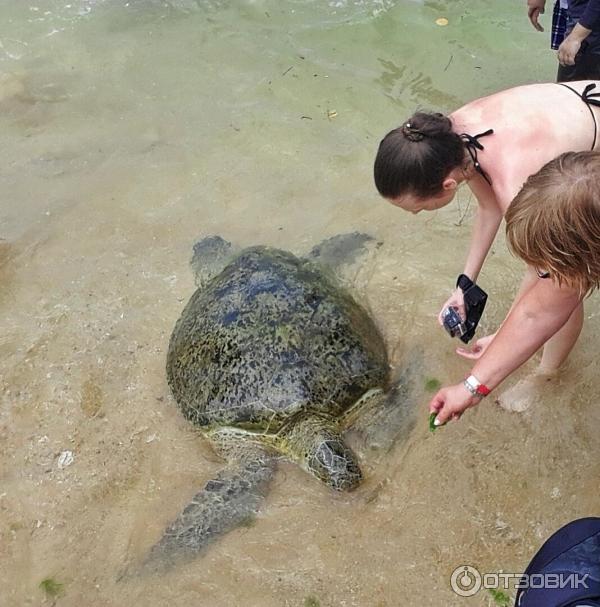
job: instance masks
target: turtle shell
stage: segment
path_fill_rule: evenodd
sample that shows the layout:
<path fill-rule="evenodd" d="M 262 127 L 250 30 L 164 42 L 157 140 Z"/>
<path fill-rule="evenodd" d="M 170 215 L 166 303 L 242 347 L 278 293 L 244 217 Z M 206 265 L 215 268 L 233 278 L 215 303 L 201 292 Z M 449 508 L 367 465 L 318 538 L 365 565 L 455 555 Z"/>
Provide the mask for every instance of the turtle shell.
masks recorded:
<path fill-rule="evenodd" d="M 307 411 L 334 418 L 345 412 L 367 389 L 385 386 L 388 367 L 385 345 L 379 332 L 366 311 L 316 264 L 287 252 L 265 247 L 254 247 L 245 250 L 191 297 L 172 333 L 167 359 L 167 376 L 170 387 L 185 416 L 199 426 L 235 426 L 274 432 L 299 412 Z"/>

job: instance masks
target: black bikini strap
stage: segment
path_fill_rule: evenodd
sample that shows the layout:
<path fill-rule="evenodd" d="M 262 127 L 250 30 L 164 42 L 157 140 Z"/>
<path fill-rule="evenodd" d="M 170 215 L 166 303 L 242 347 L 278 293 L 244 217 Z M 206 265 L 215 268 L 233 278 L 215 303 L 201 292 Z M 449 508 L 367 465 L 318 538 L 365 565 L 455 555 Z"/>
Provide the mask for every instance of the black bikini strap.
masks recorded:
<path fill-rule="evenodd" d="M 470 156 L 476 171 L 484 178 L 487 183 L 491 186 L 491 180 L 478 161 L 477 150 L 484 150 L 483 145 L 477 140 L 480 138 L 494 133 L 493 129 L 489 129 L 486 131 L 473 136 L 464 132 L 460 135 L 461 139 L 465 142 L 465 146 Z"/>
<path fill-rule="evenodd" d="M 581 95 L 582 100 L 588 104 L 596 106 L 600 106 L 600 92 L 590 93 L 597 85 L 594 83 L 589 83 L 584 89 Z"/>
<path fill-rule="evenodd" d="M 558 82 L 557 84 L 560 86 L 562 86 L 568 89 L 574 93 L 578 96 L 581 97 L 581 96 L 578 91 L 574 89 L 567 84 L 563 82 Z"/>
<path fill-rule="evenodd" d="M 599 107 L 600 105 L 600 93 L 597 92 L 593 93 L 589 93 L 596 87 L 596 83 L 589 83 L 584 89 L 581 95 L 582 100 L 587 104 L 590 111 L 592 115 L 594 122 L 594 137 L 592 146 L 590 150 L 594 150 L 596 144 L 597 132 L 597 128 L 596 117 L 591 107 L 589 106 L 593 105 Z"/>
<path fill-rule="evenodd" d="M 592 151 L 595 147 L 597 136 L 597 126 L 596 117 L 593 110 L 590 106 L 592 105 L 600 107 L 600 92 L 590 93 L 596 86 L 595 82 L 588 84 L 584 89 L 581 94 L 578 91 L 566 84 L 562 82 L 558 84 L 570 90 L 582 99 L 581 100 L 587 105 L 593 119 L 594 125 L 594 137 L 591 149 Z"/>
<path fill-rule="evenodd" d="M 488 130 L 479 134 L 472 136 L 466 133 L 461 134 L 461 138 L 462 138 L 471 145 L 475 147 L 480 150 L 483 150 L 484 148 L 478 140 L 480 138 L 494 133 L 493 129 L 488 129 Z"/>

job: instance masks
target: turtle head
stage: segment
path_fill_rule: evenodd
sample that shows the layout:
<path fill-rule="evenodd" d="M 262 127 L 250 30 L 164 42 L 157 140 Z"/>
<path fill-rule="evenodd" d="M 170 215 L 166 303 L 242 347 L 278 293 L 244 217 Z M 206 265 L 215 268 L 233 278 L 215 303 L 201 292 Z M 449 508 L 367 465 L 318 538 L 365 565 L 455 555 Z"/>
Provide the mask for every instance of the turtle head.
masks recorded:
<path fill-rule="evenodd" d="M 334 489 L 342 491 L 352 490 L 362 481 L 362 474 L 355 455 L 339 436 L 330 435 L 314 442 L 312 451 L 307 454 L 306 469 L 315 476 Z"/>
<path fill-rule="evenodd" d="M 362 480 L 362 474 L 355 454 L 344 442 L 342 438 L 333 425 L 317 417 L 309 416 L 304 419 L 298 420 L 285 431 L 281 446 L 286 455 L 294 460 L 305 470 L 332 488 L 341 491 L 353 490 Z"/>

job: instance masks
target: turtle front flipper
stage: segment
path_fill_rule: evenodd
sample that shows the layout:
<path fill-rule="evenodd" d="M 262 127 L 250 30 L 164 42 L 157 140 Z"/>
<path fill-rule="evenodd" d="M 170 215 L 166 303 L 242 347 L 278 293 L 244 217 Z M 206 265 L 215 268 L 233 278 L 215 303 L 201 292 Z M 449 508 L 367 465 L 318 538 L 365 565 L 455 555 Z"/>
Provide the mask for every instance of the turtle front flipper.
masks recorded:
<path fill-rule="evenodd" d="M 169 526 L 158 543 L 154 545 L 143 564 L 143 569 L 148 571 L 165 569 L 188 558 L 193 558 L 205 547 L 232 529 L 252 521 L 269 489 L 276 465 L 276 460 L 265 452 L 261 454 L 254 452 L 252 456 L 233 462 L 213 479 L 207 482 L 203 489 L 196 494 L 184 510 Z"/>
<path fill-rule="evenodd" d="M 326 239 L 314 247 L 306 257 L 309 262 L 318 265 L 343 283 L 347 283 L 356 287 L 356 276 L 366 264 L 367 260 L 373 258 L 373 253 L 382 243 L 377 241 L 370 235 L 358 232 L 333 236 Z"/>
<path fill-rule="evenodd" d="M 307 257 L 330 269 L 337 274 L 341 267 L 355 263 L 363 256 L 368 253 L 369 245 L 375 242 L 374 238 L 370 235 L 358 232 L 343 234 L 330 237 L 313 247 Z"/>
<path fill-rule="evenodd" d="M 218 236 L 207 236 L 194 244 L 192 257 L 190 261 L 190 265 L 195 277 L 195 283 L 197 287 L 203 287 L 212 277 L 217 275 L 238 252 L 238 249 L 229 242 Z"/>
<path fill-rule="evenodd" d="M 305 470 L 334 489 L 341 491 L 353 490 L 362 480 L 362 474 L 355 454 L 346 444 L 334 424 L 318 416 L 308 416 L 304 419 L 295 420 L 282 430 L 277 436 L 277 447 L 283 452 L 285 456 L 294 461 Z"/>
<path fill-rule="evenodd" d="M 424 397 L 422 387 L 419 379 L 422 375 L 424 357 L 422 351 L 413 351 L 409 362 L 402 366 L 397 379 L 385 393 L 373 390 L 365 394 L 353 408 L 348 411 L 342 423 L 350 429 L 351 433 L 358 436 L 358 445 L 354 440 L 350 441 L 360 454 L 376 451 L 383 453 L 388 452 L 400 438 L 406 437 L 415 425 L 418 406 Z"/>

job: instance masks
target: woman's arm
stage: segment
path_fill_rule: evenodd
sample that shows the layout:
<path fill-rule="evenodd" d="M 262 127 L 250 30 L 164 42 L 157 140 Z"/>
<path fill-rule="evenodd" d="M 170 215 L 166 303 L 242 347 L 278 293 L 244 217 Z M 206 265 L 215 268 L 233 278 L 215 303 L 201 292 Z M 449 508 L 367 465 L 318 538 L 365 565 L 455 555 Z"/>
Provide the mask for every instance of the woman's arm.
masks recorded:
<path fill-rule="evenodd" d="M 463 272 L 467 276 L 474 282 L 476 281 L 480 270 L 498 231 L 503 215 L 494 193 L 490 186 L 479 176 L 474 178 L 469 184 L 471 190 L 478 200 L 478 206 L 470 246 Z M 463 291 L 457 287 L 443 305 L 438 314 L 438 323 L 443 326 L 444 312 L 450 307 L 457 308 L 461 317 L 464 319 L 466 315 L 464 303 Z"/>
<path fill-rule="evenodd" d="M 560 330 L 582 299 L 578 291 L 564 285 L 560 287 L 550 279 L 538 279 L 532 287 L 526 291 L 512 309 L 493 342 L 488 349 L 487 356 L 476 363 L 472 371 L 474 375 L 491 389 L 499 385 L 504 379 L 525 362 L 551 337 Z"/>
<path fill-rule="evenodd" d="M 472 374 L 483 384 L 492 390 L 525 362 L 550 338 L 565 324 L 581 300 L 578 291 L 566 286 L 561 287 L 550 279 L 538 279 L 536 283 L 523 295 L 512 309 L 495 338 L 472 369 Z M 441 389 L 430 402 L 430 411 L 438 412 L 437 421 L 443 423 L 454 417 L 460 416 L 464 410 L 477 404 L 481 400 L 473 396 L 462 383 Z"/>
<path fill-rule="evenodd" d="M 470 186 L 479 203 L 474 223 L 470 247 L 465 264 L 463 273 L 469 277 L 475 283 L 497 233 L 503 217 L 502 210 L 491 187 L 486 183 L 477 182 Z"/>

